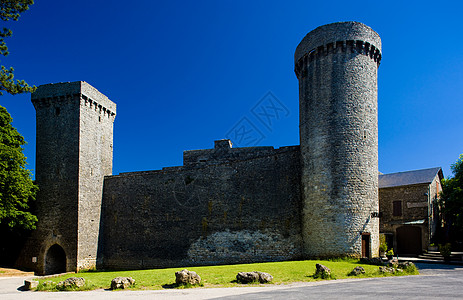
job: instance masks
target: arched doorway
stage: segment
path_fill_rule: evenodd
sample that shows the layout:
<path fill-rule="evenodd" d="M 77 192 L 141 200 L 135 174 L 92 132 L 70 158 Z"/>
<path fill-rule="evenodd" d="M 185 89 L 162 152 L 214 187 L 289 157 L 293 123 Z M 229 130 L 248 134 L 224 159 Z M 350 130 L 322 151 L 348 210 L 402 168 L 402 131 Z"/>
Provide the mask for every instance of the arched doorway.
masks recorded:
<path fill-rule="evenodd" d="M 402 226 L 397 228 L 396 232 L 397 244 L 397 250 L 399 254 L 421 254 L 422 250 L 422 243 L 421 228 L 416 226 Z"/>
<path fill-rule="evenodd" d="M 66 272 L 66 255 L 62 247 L 57 244 L 55 244 L 49 248 L 46 254 L 45 259 L 45 275 L 62 273 Z"/>

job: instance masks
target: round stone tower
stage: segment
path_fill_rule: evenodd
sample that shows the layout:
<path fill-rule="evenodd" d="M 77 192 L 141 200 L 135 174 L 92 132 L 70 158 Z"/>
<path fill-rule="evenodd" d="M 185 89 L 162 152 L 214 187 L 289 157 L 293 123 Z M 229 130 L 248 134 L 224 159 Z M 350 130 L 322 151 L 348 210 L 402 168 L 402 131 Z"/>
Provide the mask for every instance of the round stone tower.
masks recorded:
<path fill-rule="evenodd" d="M 341 22 L 321 26 L 307 34 L 295 50 L 295 72 L 299 81 L 300 113 L 300 136 L 302 169 L 303 227 L 304 255 L 308 257 L 337 257 L 341 256 L 366 257 L 377 256 L 379 244 L 378 165 L 377 94 L 377 71 L 381 58 L 381 41 L 379 35 L 368 26 L 357 22 Z"/>

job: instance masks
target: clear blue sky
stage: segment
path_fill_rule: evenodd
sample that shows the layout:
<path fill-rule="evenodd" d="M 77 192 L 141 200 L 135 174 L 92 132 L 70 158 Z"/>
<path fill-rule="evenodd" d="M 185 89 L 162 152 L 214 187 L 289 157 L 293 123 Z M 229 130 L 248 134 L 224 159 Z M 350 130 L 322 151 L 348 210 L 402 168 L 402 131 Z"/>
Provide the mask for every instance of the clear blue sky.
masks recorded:
<path fill-rule="evenodd" d="M 252 124 L 260 133 L 259 145 L 279 147 L 299 144 L 298 127 L 298 83 L 293 71 L 293 56 L 296 46 L 307 33 L 318 26 L 337 21 L 357 21 L 365 23 L 380 34 L 383 45 L 383 57 L 379 71 L 379 170 L 385 173 L 442 166 L 446 177 L 451 174 L 449 167 L 463 151 L 463 29 L 462 17 L 463 1 L 194 1 L 107 1 L 97 0 L 63 1 L 38 1 L 16 22 L 7 23 L 15 35 L 7 40 L 11 55 L 1 60 L 2 64 L 15 67 L 16 77 L 36 85 L 49 83 L 84 80 L 100 90 L 118 105 L 114 131 L 114 173 L 142 170 L 153 170 L 182 164 L 182 151 L 190 149 L 212 148 L 214 140 L 224 138 L 237 125 Z M 15 126 L 28 142 L 25 151 L 31 169 L 35 168 L 35 112 L 28 95 L 0 96 L 0 102 L 13 116 Z M 267 128 L 257 119 L 252 110 L 270 90 L 287 110 Z"/>

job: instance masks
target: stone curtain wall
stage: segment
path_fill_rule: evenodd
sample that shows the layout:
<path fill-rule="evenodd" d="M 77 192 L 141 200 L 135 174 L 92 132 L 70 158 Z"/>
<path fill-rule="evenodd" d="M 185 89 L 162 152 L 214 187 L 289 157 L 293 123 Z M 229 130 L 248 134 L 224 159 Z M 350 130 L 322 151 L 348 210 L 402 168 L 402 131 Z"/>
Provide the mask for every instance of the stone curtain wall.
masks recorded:
<path fill-rule="evenodd" d="M 105 178 L 99 260 L 104 268 L 124 268 L 128 269 L 210 264 L 242 263 L 294 259 L 301 257 L 300 188 L 299 146 L 276 149 L 269 147 L 239 148 L 221 148 L 217 143 L 215 149 L 197 150 L 201 159 L 196 165 L 190 151 L 185 151 L 185 161 L 189 161 L 188 166 L 167 168 L 157 171 L 127 173 Z"/>
<path fill-rule="evenodd" d="M 300 101 L 300 135 L 302 164 L 303 212 L 303 226 L 304 254 L 310 257 L 361 256 L 361 233 L 369 234 L 371 239 L 369 256 L 377 256 L 379 244 L 379 220 L 372 217 L 372 212 L 378 212 L 378 141 L 377 118 L 377 70 L 381 57 L 381 41 L 377 33 L 367 26 L 356 22 L 343 22 L 321 26 L 309 33 L 298 46 L 295 53 L 295 71 L 299 81 Z"/>

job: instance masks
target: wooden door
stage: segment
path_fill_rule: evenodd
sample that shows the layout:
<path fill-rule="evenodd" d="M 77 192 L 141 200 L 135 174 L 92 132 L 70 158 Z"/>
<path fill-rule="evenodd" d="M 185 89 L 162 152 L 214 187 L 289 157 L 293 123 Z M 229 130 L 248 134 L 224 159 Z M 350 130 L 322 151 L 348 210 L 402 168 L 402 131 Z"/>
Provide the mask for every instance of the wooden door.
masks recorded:
<path fill-rule="evenodd" d="M 362 257 L 365 257 L 370 258 L 370 233 L 362 233 Z"/>
<path fill-rule="evenodd" d="M 397 228 L 396 232 L 397 246 L 397 250 L 398 254 L 421 254 L 422 250 L 422 243 L 421 228 L 417 226 L 402 226 Z"/>

